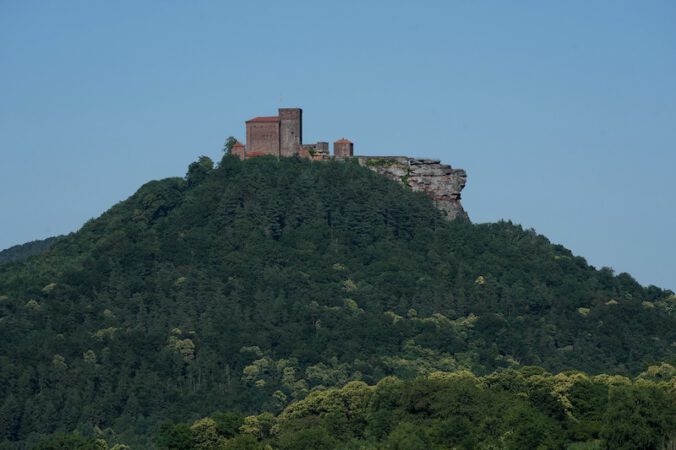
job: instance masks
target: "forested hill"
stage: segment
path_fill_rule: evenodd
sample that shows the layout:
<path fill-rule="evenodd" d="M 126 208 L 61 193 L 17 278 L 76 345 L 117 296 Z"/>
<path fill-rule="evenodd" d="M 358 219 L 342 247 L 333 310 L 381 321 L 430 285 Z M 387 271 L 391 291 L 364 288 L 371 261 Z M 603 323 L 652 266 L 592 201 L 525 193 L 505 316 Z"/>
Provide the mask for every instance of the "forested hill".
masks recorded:
<path fill-rule="evenodd" d="M 634 375 L 659 362 L 674 362 L 676 334 L 673 293 L 653 287 L 643 288 L 627 274 L 614 275 L 610 269 L 596 270 L 579 257 L 534 232 L 508 222 L 477 225 L 464 221 L 445 222 L 426 195 L 412 192 L 352 162 L 259 158 L 242 161 L 226 155 L 216 168 L 205 156 L 190 166 L 187 177 L 148 182 L 128 199 L 27 261 L 0 266 L 0 385 L 2 398 L 0 440 L 16 441 L 58 431 L 109 429 L 139 436 L 154 434 L 160 421 L 193 419 L 226 409 L 279 412 L 285 405 L 319 387 L 339 386 L 356 379 L 373 385 L 388 374 L 406 379 L 440 370 L 469 369 L 479 376 L 501 368 L 537 365 L 554 372 L 572 369 L 589 372 Z"/>
<path fill-rule="evenodd" d="M 0 251 L 0 264 L 8 263 L 9 262 L 22 261 L 28 258 L 28 257 L 42 253 L 46 251 L 57 241 L 64 236 L 55 236 L 44 239 L 28 242 L 23 244 L 15 245 L 4 250 Z"/>

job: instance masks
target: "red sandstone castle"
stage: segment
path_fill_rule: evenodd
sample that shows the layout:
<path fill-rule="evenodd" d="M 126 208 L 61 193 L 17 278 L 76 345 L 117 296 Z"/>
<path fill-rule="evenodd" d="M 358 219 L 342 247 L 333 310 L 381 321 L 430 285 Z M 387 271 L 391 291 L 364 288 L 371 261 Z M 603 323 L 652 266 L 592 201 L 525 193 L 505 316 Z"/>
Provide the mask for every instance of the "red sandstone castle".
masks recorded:
<path fill-rule="evenodd" d="M 265 155 L 284 156 L 298 156 L 315 160 L 329 159 L 329 144 L 325 142 L 318 142 L 314 144 L 302 144 L 302 108 L 280 108 L 277 116 L 268 116 L 256 117 L 246 121 L 246 145 L 236 141 L 230 152 L 241 158 L 246 158 Z M 353 156 L 353 143 L 346 139 L 340 139 L 334 143 L 334 157 L 341 158 Z"/>

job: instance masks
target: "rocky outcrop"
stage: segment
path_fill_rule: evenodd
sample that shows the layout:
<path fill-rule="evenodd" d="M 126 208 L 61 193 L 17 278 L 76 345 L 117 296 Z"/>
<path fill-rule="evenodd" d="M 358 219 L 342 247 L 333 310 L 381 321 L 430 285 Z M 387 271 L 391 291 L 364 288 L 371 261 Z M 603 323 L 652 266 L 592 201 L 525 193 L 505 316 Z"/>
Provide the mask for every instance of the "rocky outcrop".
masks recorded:
<path fill-rule="evenodd" d="M 462 169 L 453 169 L 450 165 L 442 164 L 440 160 L 428 159 L 421 159 L 397 156 L 388 157 L 380 156 L 356 156 L 360 164 L 390 179 L 400 182 L 414 191 L 424 192 L 446 216 L 450 220 L 457 218 L 469 219 L 461 204 L 461 192 L 466 183 L 466 172 Z"/>

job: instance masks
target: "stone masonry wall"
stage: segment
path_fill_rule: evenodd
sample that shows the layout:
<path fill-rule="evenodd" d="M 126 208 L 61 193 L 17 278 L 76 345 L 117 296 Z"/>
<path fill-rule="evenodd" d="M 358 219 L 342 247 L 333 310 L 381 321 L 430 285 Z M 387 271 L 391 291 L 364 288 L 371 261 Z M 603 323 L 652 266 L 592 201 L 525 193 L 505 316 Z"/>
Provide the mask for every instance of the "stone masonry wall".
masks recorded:
<path fill-rule="evenodd" d="M 302 109 L 298 108 L 279 108 L 280 128 L 280 142 L 279 144 L 281 156 L 292 156 L 298 152 L 300 147 L 302 144 Z"/>
<path fill-rule="evenodd" d="M 270 155 L 279 156 L 279 147 L 280 129 L 279 122 L 269 121 L 271 122 L 248 122 L 246 125 L 246 150 L 248 155 Z"/>
<path fill-rule="evenodd" d="M 382 156 L 356 156 L 360 164 L 388 178 L 399 182 L 415 191 L 424 192 L 446 216 L 450 220 L 460 217 L 469 220 L 468 216 L 461 204 L 461 191 L 465 187 L 467 175 L 463 169 L 454 169 L 449 165 L 441 164 L 439 160 L 414 158 L 397 156 L 390 157 Z"/>

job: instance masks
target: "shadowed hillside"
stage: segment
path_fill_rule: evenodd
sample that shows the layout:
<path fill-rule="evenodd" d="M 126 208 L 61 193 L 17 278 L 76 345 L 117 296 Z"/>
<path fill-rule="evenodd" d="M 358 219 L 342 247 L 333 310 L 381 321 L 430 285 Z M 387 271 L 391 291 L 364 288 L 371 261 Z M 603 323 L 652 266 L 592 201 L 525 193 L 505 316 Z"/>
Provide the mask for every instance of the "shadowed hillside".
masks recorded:
<path fill-rule="evenodd" d="M 22 261 L 32 256 L 45 252 L 57 241 L 64 236 L 55 236 L 40 240 L 31 241 L 23 244 L 15 245 L 4 250 L 0 251 L 0 265 L 5 263 L 12 262 Z"/>

